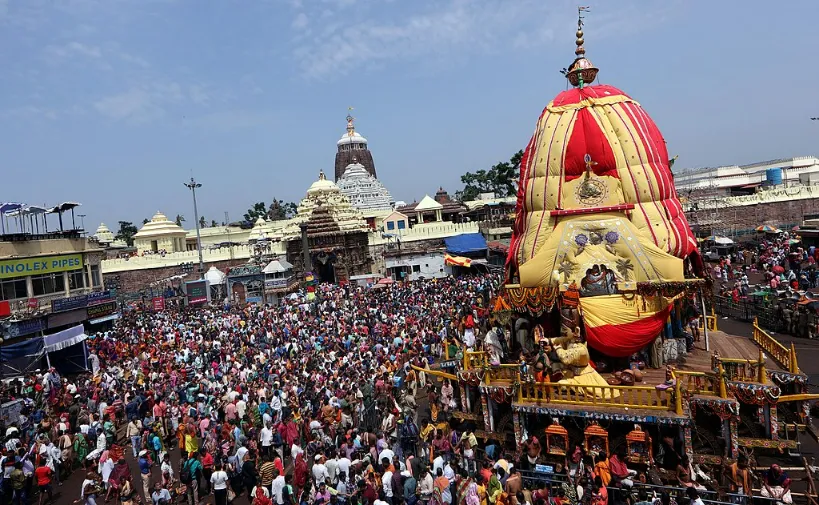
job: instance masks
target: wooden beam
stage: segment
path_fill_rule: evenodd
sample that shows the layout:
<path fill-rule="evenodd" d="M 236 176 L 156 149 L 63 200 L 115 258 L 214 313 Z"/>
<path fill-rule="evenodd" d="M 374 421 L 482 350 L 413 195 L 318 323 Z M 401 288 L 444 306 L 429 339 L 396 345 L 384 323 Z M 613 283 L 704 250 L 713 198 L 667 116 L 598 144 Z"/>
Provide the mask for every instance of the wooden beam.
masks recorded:
<path fill-rule="evenodd" d="M 430 375 L 449 379 L 455 381 L 459 380 L 456 375 L 443 372 L 440 371 L 421 368 L 414 365 L 411 365 L 413 369 L 419 372 L 423 372 Z"/>
<path fill-rule="evenodd" d="M 785 395 L 779 397 L 778 402 L 779 403 L 797 401 L 815 400 L 819 400 L 819 394 L 808 394 L 807 393 L 803 394 Z"/>

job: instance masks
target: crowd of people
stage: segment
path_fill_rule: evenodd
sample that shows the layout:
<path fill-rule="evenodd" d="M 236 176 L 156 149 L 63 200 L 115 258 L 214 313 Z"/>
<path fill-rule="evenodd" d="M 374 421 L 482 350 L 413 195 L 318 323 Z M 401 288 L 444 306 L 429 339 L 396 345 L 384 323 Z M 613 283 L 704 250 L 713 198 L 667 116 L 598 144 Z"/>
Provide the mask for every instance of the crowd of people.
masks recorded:
<path fill-rule="evenodd" d="M 604 453 L 587 454 L 579 444 L 545 479 L 530 480 L 547 455 L 534 435 L 517 448 L 476 436 L 475 426 L 450 415 L 457 407 L 452 382 L 432 380 L 430 362 L 465 349 L 485 349 L 495 362 L 512 358 L 508 333 L 493 324 L 487 307 L 500 279 L 490 275 L 391 284 L 381 289 L 320 285 L 315 300 L 291 296 L 277 306 L 129 311 L 113 329 L 88 340 L 91 373 L 62 378 L 55 368 L 3 384 L 1 401 L 24 400 L 18 416 L 0 427 L 5 437 L 0 457 L 2 505 L 51 504 L 54 490 L 86 505 L 115 500 L 123 505 L 224 504 L 243 499 L 254 505 L 550 505 L 651 503 L 647 490 L 609 494 L 612 485 L 625 489 L 648 478 L 629 468 L 621 446 L 609 457 Z M 685 460 L 678 443 L 668 440 L 661 465 L 675 475 L 691 503 L 701 503 L 696 470 Z M 63 490 L 62 484 L 75 471 L 85 475 L 78 489 Z M 672 500 L 668 494 L 655 497 L 658 504 L 668 505 Z"/>

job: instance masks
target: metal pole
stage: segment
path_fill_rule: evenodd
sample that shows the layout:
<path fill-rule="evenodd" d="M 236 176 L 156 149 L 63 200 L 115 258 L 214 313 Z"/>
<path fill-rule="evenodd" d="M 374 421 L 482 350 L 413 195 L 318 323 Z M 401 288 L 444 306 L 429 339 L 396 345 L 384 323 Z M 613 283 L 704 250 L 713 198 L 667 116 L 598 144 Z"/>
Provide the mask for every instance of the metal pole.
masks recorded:
<path fill-rule="evenodd" d="M 199 188 L 203 185 L 201 183 L 197 183 L 192 176 L 189 183 L 182 183 L 192 191 L 193 200 L 195 217 L 195 225 L 197 241 L 197 246 L 199 262 L 199 270 L 200 278 L 204 277 L 204 269 L 203 256 L 201 244 L 201 239 L 199 225 L 199 220 L 195 189 Z"/>
<path fill-rule="evenodd" d="M 308 227 L 306 222 L 300 225 L 302 240 L 302 247 L 303 259 L 304 263 L 303 274 L 307 274 L 307 273 L 312 271 L 312 264 L 310 256 L 309 242 L 307 233 Z"/>
<path fill-rule="evenodd" d="M 703 330 L 705 346 L 705 351 L 710 351 L 709 339 L 707 319 L 706 308 L 702 288 L 700 288 L 699 292 L 701 303 L 703 322 Z M 716 312 L 715 315 L 716 318 Z"/>

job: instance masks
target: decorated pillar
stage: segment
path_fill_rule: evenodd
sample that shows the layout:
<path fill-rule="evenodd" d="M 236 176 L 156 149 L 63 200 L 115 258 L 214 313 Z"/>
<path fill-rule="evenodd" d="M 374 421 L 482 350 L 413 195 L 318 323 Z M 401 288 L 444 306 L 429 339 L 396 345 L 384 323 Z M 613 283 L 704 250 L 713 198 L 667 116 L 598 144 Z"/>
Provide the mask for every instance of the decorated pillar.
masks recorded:
<path fill-rule="evenodd" d="M 471 412 L 467 395 L 467 389 L 464 381 L 459 381 L 461 405 L 463 412 Z"/>
<path fill-rule="evenodd" d="M 692 431 L 691 427 L 692 426 L 688 425 L 684 427 L 683 432 L 684 440 L 683 438 L 684 447 L 684 451 L 688 456 L 690 460 L 693 460 L 693 452 Z"/>
<path fill-rule="evenodd" d="M 738 416 L 732 416 L 730 420 L 730 444 L 729 446 L 730 456 L 732 459 L 736 459 L 739 453 L 738 434 Z"/>
<path fill-rule="evenodd" d="M 776 404 L 771 404 L 769 407 L 769 423 L 770 435 L 772 440 L 779 440 L 778 425 L 778 410 Z"/>
<path fill-rule="evenodd" d="M 513 417 L 514 433 L 515 437 L 516 447 L 522 443 L 523 433 L 523 427 L 521 423 L 521 419 L 520 412 L 516 410 L 513 410 Z"/>
<path fill-rule="evenodd" d="M 489 424 L 488 430 L 495 432 L 495 418 L 494 414 L 496 409 L 495 407 L 496 401 L 487 394 L 488 411 L 489 417 Z"/>
<path fill-rule="evenodd" d="M 484 421 L 484 429 L 489 431 L 490 427 L 490 416 L 488 408 L 488 400 L 486 391 L 482 388 L 480 391 L 481 400 L 481 404 Z"/>

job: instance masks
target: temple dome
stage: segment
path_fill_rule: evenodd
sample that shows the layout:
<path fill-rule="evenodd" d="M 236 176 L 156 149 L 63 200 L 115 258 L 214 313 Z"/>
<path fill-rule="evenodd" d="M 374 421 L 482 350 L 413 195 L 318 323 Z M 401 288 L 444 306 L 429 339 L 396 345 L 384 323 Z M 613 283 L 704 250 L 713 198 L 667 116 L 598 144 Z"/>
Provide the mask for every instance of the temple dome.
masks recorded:
<path fill-rule="evenodd" d="M 101 243 L 110 243 L 114 241 L 115 237 L 112 231 L 103 223 L 101 223 L 95 232 L 94 237 Z"/>
<path fill-rule="evenodd" d="M 308 190 L 305 198 L 299 203 L 296 215 L 291 219 L 281 232 L 282 241 L 297 240 L 301 234 L 300 224 L 309 223 L 315 229 L 317 219 L 321 216 L 322 229 L 328 222 L 333 222 L 334 229 L 339 233 L 348 233 L 365 231 L 369 229 L 365 220 L 360 211 L 351 205 L 350 201 L 333 182 L 326 179 L 323 172 L 320 172 L 319 180 L 313 183 Z"/>
<path fill-rule="evenodd" d="M 307 191 L 307 195 L 312 195 L 324 193 L 338 193 L 339 189 L 336 184 L 326 178 L 322 170 L 321 172 L 320 170 L 319 179 L 313 183 Z"/>
<path fill-rule="evenodd" d="M 347 144 L 354 144 L 356 143 L 367 144 L 368 140 L 357 132 L 354 131 L 350 133 L 346 133 L 337 141 L 337 145 L 339 146 Z"/>
<path fill-rule="evenodd" d="M 138 233 L 134 235 L 134 238 L 142 238 L 162 236 L 179 235 L 187 236 L 187 232 L 174 222 L 170 221 L 165 215 L 158 211 L 157 212 L 150 221 L 142 226 Z"/>

